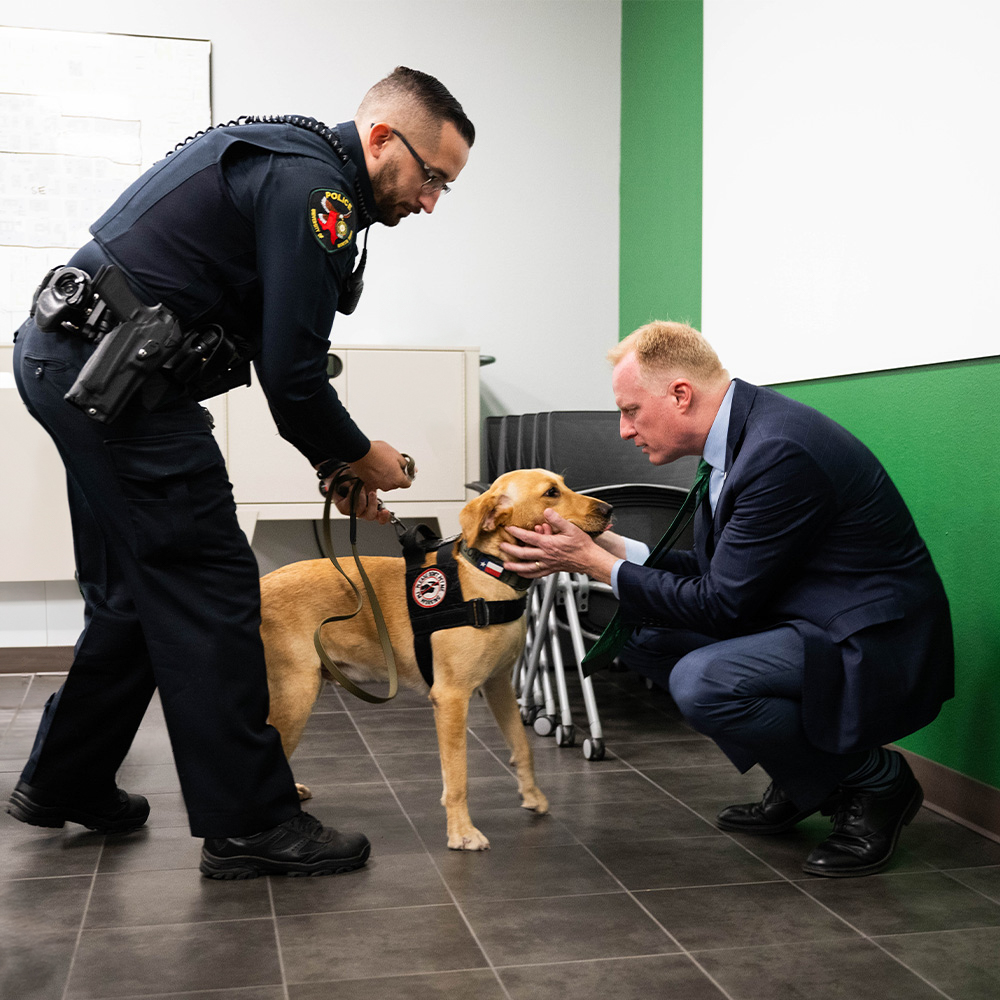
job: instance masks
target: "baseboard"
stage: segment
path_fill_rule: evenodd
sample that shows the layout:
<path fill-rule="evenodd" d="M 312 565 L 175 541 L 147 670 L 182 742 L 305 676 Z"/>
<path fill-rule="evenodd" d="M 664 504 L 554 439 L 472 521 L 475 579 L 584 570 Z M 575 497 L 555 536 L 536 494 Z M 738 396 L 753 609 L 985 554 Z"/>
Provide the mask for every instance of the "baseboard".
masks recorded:
<path fill-rule="evenodd" d="M 925 796 L 924 804 L 930 809 L 971 829 L 983 836 L 1000 843 L 1000 790 L 962 774 L 952 769 L 899 747 L 895 747 L 908 761 L 915 775 L 923 787 Z"/>
<path fill-rule="evenodd" d="M 925 793 L 925 805 L 932 810 L 967 827 L 1000 844 L 1000 790 L 964 775 L 950 768 L 901 748 L 897 747 L 910 764 Z M 63 672 L 68 670 L 72 662 L 73 646 L 39 646 L 35 647 L 0 647 L 0 674 L 23 673 Z"/>
<path fill-rule="evenodd" d="M 0 647 L 0 674 L 52 672 L 65 672 L 70 668 L 73 656 L 73 646 L 34 646 L 30 647 Z"/>

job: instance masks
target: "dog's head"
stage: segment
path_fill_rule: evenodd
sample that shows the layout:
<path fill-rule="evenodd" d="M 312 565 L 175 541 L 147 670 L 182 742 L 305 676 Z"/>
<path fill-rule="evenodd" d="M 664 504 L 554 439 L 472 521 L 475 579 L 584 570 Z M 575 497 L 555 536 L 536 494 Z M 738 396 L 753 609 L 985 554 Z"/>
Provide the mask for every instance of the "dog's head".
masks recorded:
<path fill-rule="evenodd" d="M 509 525 L 531 530 L 537 525 L 545 523 L 544 510 L 551 508 L 564 518 L 591 535 L 598 535 L 608 527 L 612 508 L 604 501 L 575 492 L 566 486 L 562 476 L 543 469 L 513 470 L 499 477 L 487 491 L 465 505 L 458 517 L 466 545 L 505 560 L 499 548 L 500 541 L 513 539 L 502 530 Z"/>

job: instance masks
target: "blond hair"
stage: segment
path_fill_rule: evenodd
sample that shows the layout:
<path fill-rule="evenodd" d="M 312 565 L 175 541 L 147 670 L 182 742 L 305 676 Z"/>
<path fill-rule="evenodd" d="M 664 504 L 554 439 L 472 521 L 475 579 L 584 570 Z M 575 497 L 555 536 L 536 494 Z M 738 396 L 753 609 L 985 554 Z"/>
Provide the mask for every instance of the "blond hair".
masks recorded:
<path fill-rule="evenodd" d="M 675 376 L 683 375 L 696 382 L 710 386 L 729 378 L 717 354 L 701 333 L 689 325 L 670 321 L 654 321 L 639 328 L 622 340 L 608 352 L 607 359 L 614 367 L 631 353 L 635 354 L 643 380 L 656 380 L 665 375 Z"/>

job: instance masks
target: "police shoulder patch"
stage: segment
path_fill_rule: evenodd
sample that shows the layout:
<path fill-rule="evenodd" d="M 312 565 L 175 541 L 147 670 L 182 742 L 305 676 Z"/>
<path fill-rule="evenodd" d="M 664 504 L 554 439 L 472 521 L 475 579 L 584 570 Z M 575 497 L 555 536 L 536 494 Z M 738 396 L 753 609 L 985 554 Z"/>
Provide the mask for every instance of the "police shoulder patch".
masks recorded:
<path fill-rule="evenodd" d="M 310 229 L 318 242 L 328 253 L 333 253 L 350 246 L 355 234 L 353 219 L 353 204 L 343 192 L 322 189 L 315 189 L 310 193 L 308 207 Z"/>

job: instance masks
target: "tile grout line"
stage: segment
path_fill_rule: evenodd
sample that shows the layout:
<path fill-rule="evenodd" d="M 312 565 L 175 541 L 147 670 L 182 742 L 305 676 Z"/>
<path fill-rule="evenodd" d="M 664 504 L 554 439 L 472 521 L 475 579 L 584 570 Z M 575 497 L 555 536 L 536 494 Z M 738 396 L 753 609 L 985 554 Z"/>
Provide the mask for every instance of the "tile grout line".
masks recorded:
<path fill-rule="evenodd" d="M 11 730 L 17 720 L 19 715 L 24 708 L 29 692 L 34 684 L 36 675 L 30 674 L 19 704 L 13 711 L 7 726 L 0 735 L 0 740 L 4 739 Z"/>
<path fill-rule="evenodd" d="M 951 996 L 932 983 L 921 974 L 885 948 L 876 940 L 854 925 L 846 918 L 808 892 L 803 884 L 790 878 L 729 833 L 719 830 L 721 834 L 756 860 L 768 867 L 782 880 L 790 885 L 807 898 L 821 907 L 855 933 L 909 972 L 914 975 L 948 1000 L 952 1000 Z M 698 813 L 637 768 L 624 762 L 644 778 L 686 809 L 703 819 Z"/>
<path fill-rule="evenodd" d="M 66 980 L 61 1000 L 66 1000 L 69 995 L 69 988 L 73 972 L 79 952 L 87 916 L 93 895 L 107 837 L 102 837 L 102 841 L 95 860 L 94 867 L 91 877 L 90 885 L 84 905 L 76 938 L 66 975 Z"/>
<path fill-rule="evenodd" d="M 787 876 L 747 847 L 741 842 L 725 831 L 718 831 L 729 840 L 772 871 L 783 881 L 790 885 L 813 902 L 820 906 L 860 937 L 878 949 L 903 968 L 918 978 L 948 1000 L 952 1000 L 951 996 L 929 981 L 920 973 L 908 965 L 900 958 L 890 952 L 876 940 L 856 927 L 849 921 L 807 891 L 804 886 Z M 666 795 L 672 800 L 703 822 L 708 822 L 694 809 L 654 780 L 635 765 L 616 755 L 615 759 Z M 617 879 L 589 849 L 586 844 L 579 843 L 622 887 L 635 900 L 631 892 Z M 659 923 L 639 901 L 634 901 L 661 927 Z M 684 949 L 684 952 L 700 970 L 702 966 Z M 672 940 L 676 940 L 663 928 Z"/>
<path fill-rule="evenodd" d="M 698 971 L 729 1000 L 736 1000 L 708 971 L 702 964 L 651 912 L 636 896 L 590 849 L 576 834 L 570 831 L 581 848 L 593 859 L 633 902 L 663 933 L 679 950 Z"/>
<path fill-rule="evenodd" d="M 853 925 L 847 918 L 837 913 L 825 903 L 808 893 L 804 886 L 795 881 L 789 880 L 792 885 L 804 895 L 825 909 L 857 934 L 864 940 L 868 942 L 892 960 L 918 978 L 947 1000 L 952 1000 L 949 994 L 926 978 L 918 971 L 910 967 L 899 957 L 895 955 L 886 948 L 877 940 Z"/>
<path fill-rule="evenodd" d="M 567 828 L 579 846 L 620 886 L 623 891 L 675 945 L 680 951 L 723 995 L 732 1000 L 731 996 L 711 975 L 686 947 L 663 926 L 641 902 L 630 889 L 625 886 L 572 830 Z M 617 755 L 614 759 L 624 765 L 624 769 L 639 775 L 679 805 L 703 822 L 708 822 L 691 807 L 658 784 L 638 768 Z M 753 856 L 785 881 L 792 882 L 782 873 L 748 851 Z M 488 747 L 476 734 L 472 733 L 482 746 L 491 752 L 495 758 L 503 764 L 492 748 Z"/>
<path fill-rule="evenodd" d="M 977 888 L 966 884 L 954 876 L 953 872 L 965 869 L 944 869 L 938 868 L 934 870 L 943 875 L 964 888 L 973 892 L 992 903 L 1000 905 L 1000 899 L 994 898 Z"/>
<path fill-rule="evenodd" d="M 343 703 L 347 700 L 336 690 L 343 711 L 354 727 L 364 747 L 364 751 L 373 762 L 380 777 L 378 781 L 371 782 L 372 785 L 388 788 L 395 802 L 417 837 L 418 842 L 429 858 L 451 899 L 451 905 L 442 901 L 441 906 L 454 905 L 465 922 L 467 929 L 479 948 L 480 954 L 486 958 L 487 964 L 498 983 L 503 994 L 509 1000 L 510 996 L 500 977 L 500 972 L 508 968 L 527 968 L 566 964 L 580 961 L 597 963 L 638 958 L 656 957 L 644 955 L 624 956 L 612 956 L 572 960 L 566 959 L 547 962 L 542 961 L 526 963 L 493 963 L 490 959 L 468 921 L 457 898 L 448 885 L 436 860 L 438 855 L 429 848 L 416 823 L 402 803 L 391 781 L 380 766 L 381 752 L 378 758 L 361 730 L 358 722 L 362 717 L 362 713 L 348 709 Z M 760 856 L 742 840 L 721 831 L 727 840 L 740 848 L 741 852 L 753 859 L 775 874 L 777 880 L 767 880 L 773 884 L 789 883 L 812 902 L 819 904 L 821 908 L 856 935 L 856 941 L 863 942 L 869 947 L 873 945 L 884 955 L 892 960 L 892 964 L 905 970 L 932 988 L 937 996 L 948 998 L 949 994 L 909 966 L 904 959 L 895 955 L 879 942 L 883 940 L 935 932 L 919 931 L 907 931 L 882 935 L 865 933 L 853 925 L 850 919 L 842 916 L 831 907 L 836 904 L 836 897 L 829 906 L 822 898 L 812 894 L 811 889 L 818 891 L 820 887 L 829 885 L 829 880 L 802 879 L 786 874 Z M 621 887 L 623 894 L 628 896 L 678 948 L 677 954 L 681 954 L 720 990 L 724 995 L 728 996 L 701 966 L 696 957 L 703 949 L 696 949 L 690 953 L 639 901 L 643 896 L 643 889 L 630 890 L 607 868 L 573 829 L 563 823 L 570 836 L 577 845 L 583 848 L 592 859 Z M 70 984 L 74 972 L 79 976 L 81 971 L 75 967 L 80 954 L 84 953 L 82 946 L 82 937 L 88 917 L 89 909 L 96 891 L 97 877 L 100 873 L 100 867 L 108 842 L 103 839 L 98 846 L 98 853 L 95 867 L 90 876 L 90 886 L 84 902 L 83 913 L 70 956 L 66 974 L 66 983 L 62 995 L 64 1000 L 70 995 Z M 616 755 L 616 770 L 620 773 L 631 772 L 638 775 L 664 795 L 667 800 L 679 805 L 709 827 L 714 835 L 719 833 L 709 821 L 678 796 L 669 791 L 655 780 L 657 767 L 653 766 L 653 776 L 643 770 L 641 765 L 635 765 Z M 498 743 L 494 749 L 485 742 L 485 725 L 489 724 L 489 720 L 485 717 L 481 720 L 476 720 L 473 724 L 477 726 L 479 732 L 466 728 L 473 738 L 469 745 L 486 750 L 491 758 L 499 763 L 505 776 L 513 774 L 502 758 L 503 750 Z M 927 871 L 897 873 L 891 872 L 885 873 L 886 878 L 897 878 L 909 875 L 928 875 L 932 872 L 945 875 L 951 883 L 959 885 L 986 901 L 993 903 L 1000 902 L 973 886 L 966 885 L 949 871 L 941 868 L 940 864 L 932 866 L 928 864 Z M 270 916 L 276 939 L 283 992 L 282 996 L 287 1000 L 290 995 L 278 931 L 278 921 L 276 911 L 275 898 L 272 891 L 273 879 L 266 878 L 270 903 Z M 779 941 L 772 945 L 751 945 L 743 946 L 748 950 L 759 949 L 764 952 L 768 949 L 776 950 L 784 946 L 784 942 Z M 977 929 L 968 927 L 946 928 L 938 933 L 959 934 Z M 444 970 L 433 970 L 426 973 L 415 972 L 399 973 L 399 975 L 426 975 L 441 974 Z M 467 969 L 445 971 L 449 972 L 485 972 L 480 966 Z M 152 1000 L 153 996 L 169 994 L 144 993 L 135 996 L 133 1000 L 142 1000 L 147 996 Z M 72 878 L 77 876 L 65 875 L 63 876 L 38 876 L 38 878 Z M 679 889 L 704 888 L 703 886 L 675 886 Z M 425 712 L 425 709 L 402 709 L 407 712 Z M 27 689 L 21 700 L 21 708 L 28 697 Z M 983 925 L 983 929 L 995 929 L 994 925 Z M 980 868 L 984 866 L 971 864 L 968 868 Z M 29 682 L 29 689 L 36 690 L 32 686 L 33 678 Z M 14 881 L 28 880 L 23 876 Z M 603 770 L 599 764 L 593 770 Z M 642 702 L 637 696 L 633 701 Z M 778 858 L 776 864 L 784 864 Z M 68 938 L 67 945 L 74 939 Z M 826 939 L 817 937 L 818 942 Z M 21 709 L 15 711 L 15 718 Z M 529 737 L 534 745 L 534 737 Z M 573 897 L 583 894 L 573 893 Z M 656 725 L 655 721 L 651 721 L 651 725 Z M 418 818 L 423 815 L 418 811 Z M 268 919 L 264 915 L 260 919 Z M 665 745 L 671 741 L 665 741 Z M 863 912 L 867 914 L 867 908 Z"/>
<path fill-rule="evenodd" d="M 444 877 L 434 855 L 429 848 L 416 825 L 399 798 L 390 781 L 383 771 L 375 754 L 357 723 L 352 712 L 344 700 L 342 692 L 335 687 L 334 689 L 348 717 L 369 754 L 378 771 L 407 821 L 410 825 L 429 859 L 466 928 L 486 962 L 488 967 L 494 976 L 506 1000 L 513 1000 L 501 978 L 496 967 L 475 931 L 459 901 Z"/>
<path fill-rule="evenodd" d="M 727 1000 L 735 1000 L 710 974 L 702 965 L 651 913 L 635 896 L 631 891 L 627 889 L 624 885 L 590 850 L 568 827 L 567 829 L 579 846 L 583 848 L 590 856 L 614 881 L 621 889 L 632 901 L 661 931 L 688 960 L 718 989 Z M 494 748 L 487 746 L 483 740 L 472 730 L 467 727 L 467 733 L 471 734 L 494 758 L 504 767 L 508 774 L 512 773 L 508 765 L 499 757 Z M 417 830 L 417 834 L 428 853 L 431 857 L 432 862 L 441 877 L 446 889 L 455 901 L 460 913 L 462 912 L 460 905 L 438 869 L 436 862 L 424 843 L 423 839 Z M 477 942 L 489 961 L 491 969 L 493 969 L 499 980 L 500 978 L 495 967 L 476 937 Z M 404 809 L 404 813 L 416 831 L 416 828 L 409 816 Z M 626 769 L 632 770 L 640 773 L 630 765 L 626 764 Z M 601 893 L 595 893 L 591 894 L 572 894 L 573 896 L 584 895 L 598 895 Z M 509 996 L 501 980 L 500 980 L 501 986 L 504 990 L 505 994 Z M 359 733 L 364 742 L 364 736 Z M 570 897 L 556 897 L 559 898 L 572 898 Z M 462 913 L 464 920 L 465 915 Z M 401 802 L 400 807 L 403 808 Z M 376 760 L 376 767 L 378 765 Z M 395 798 L 395 791 L 393 793 Z M 399 801 L 397 796 L 397 802 Z"/>
<path fill-rule="evenodd" d="M 280 937 L 271 876 L 265 876 L 267 885 L 268 898 L 271 914 L 271 919 L 277 954 L 280 977 L 284 1000 L 290 1000 L 289 990 L 281 941 Z"/>
<path fill-rule="evenodd" d="M 103 839 L 96 858 L 87 895 L 81 915 L 80 921 L 69 964 L 67 968 L 65 984 L 63 989 L 62 1000 L 66 1000 L 73 971 L 79 951 L 86 919 L 96 882 L 97 875 L 104 849 L 104 841 Z M 14 712 L 8 726 L 3 735 L 5 736 L 24 708 L 29 694 L 36 681 L 37 675 L 31 674 L 18 707 Z"/>

